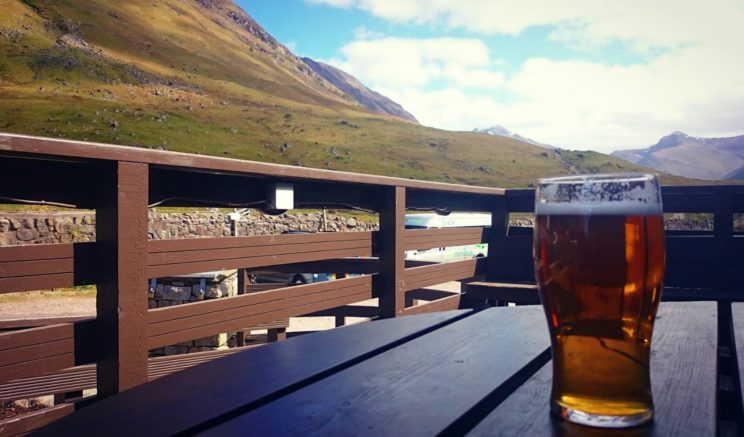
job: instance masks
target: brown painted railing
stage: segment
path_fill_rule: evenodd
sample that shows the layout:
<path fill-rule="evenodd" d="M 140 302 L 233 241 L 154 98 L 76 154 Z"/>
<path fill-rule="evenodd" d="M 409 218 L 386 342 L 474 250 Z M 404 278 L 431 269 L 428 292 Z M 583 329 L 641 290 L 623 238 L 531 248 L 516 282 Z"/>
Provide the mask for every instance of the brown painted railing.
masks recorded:
<path fill-rule="evenodd" d="M 712 300 L 723 299 L 744 300 L 744 232 L 734 229 L 734 214 L 744 214 L 744 185 L 676 186 L 662 187 L 662 200 L 664 213 L 705 213 L 713 215 L 713 230 L 667 230 L 665 238 L 666 251 L 665 296 L 671 299 Z M 487 280 L 500 283 L 534 283 L 534 269 L 532 257 L 532 229 L 508 227 L 508 216 L 512 213 L 534 213 L 534 189 L 507 190 L 503 198 L 503 207 L 500 211 L 501 217 L 494 217 L 495 226 L 492 231 Z"/>
<path fill-rule="evenodd" d="M 485 260 L 468 260 L 428 265 L 406 264 L 403 251 L 486 242 L 489 234 L 484 228 L 427 230 L 404 230 L 405 210 L 491 211 L 503 195 L 503 189 L 455 185 L 321 170 L 115 146 L 0 134 L 0 203 L 46 202 L 96 210 L 96 242 L 26 246 L 0 247 L 0 293 L 94 284 L 97 288 L 97 318 L 0 333 L 0 398 L 90 387 L 92 379 L 101 398 L 151 380 L 156 368 L 158 376 L 184 367 L 184 359 L 148 359 L 148 350 L 219 333 L 237 331 L 293 316 L 326 314 L 340 316 L 347 308 L 351 313 L 386 317 L 456 308 L 460 305 L 460 294 L 416 294 L 422 287 L 475 277 L 485 272 Z M 361 208 L 379 214 L 380 231 L 148 241 L 148 205 L 266 207 L 267 188 L 278 182 L 293 184 L 295 207 Z M 235 269 L 267 268 L 298 272 L 335 272 L 363 274 L 333 281 L 258 291 L 233 297 L 148 310 L 147 284 L 149 279 L 214 270 Z M 371 309 L 346 305 L 378 297 L 380 307 Z M 431 303 L 413 306 L 414 297 L 434 299 Z M 0 423 L 0 430 L 25 430 L 17 421 L 10 429 Z M 209 359 L 210 355 L 187 361 L 193 364 Z M 42 422 L 36 415 L 30 422 L 35 427 Z M 64 410 L 56 409 L 50 417 L 57 417 Z"/>
<path fill-rule="evenodd" d="M 0 399 L 12 399 L 13 395 L 85 388 L 94 382 L 102 398 L 190 365 L 216 358 L 214 353 L 187 359 L 148 359 L 148 350 L 217 333 L 241 330 L 294 316 L 315 315 L 394 317 L 461 307 L 461 294 L 440 294 L 420 289 L 432 285 L 482 276 L 502 280 L 520 280 L 531 277 L 531 235 L 509 232 L 508 214 L 533 211 L 534 193 L 530 190 L 507 190 L 400 179 L 97 144 L 0 134 L 0 203 L 49 202 L 96 210 L 96 242 L 30 246 L 0 247 L 0 293 L 97 284 L 97 318 L 0 332 Z M 148 205 L 266 207 L 266 189 L 278 182 L 293 184 L 296 208 L 362 208 L 379 214 L 379 232 L 327 233 L 148 241 Z M 710 236 L 668 236 L 670 275 L 689 285 L 732 285 L 734 272 L 742 270 L 742 238 L 734 238 L 731 214 L 744 212 L 744 191 L 738 187 L 669 187 L 664 189 L 665 209 L 670 212 L 715 212 L 715 230 Z M 234 268 L 241 269 L 269 268 L 289 272 L 343 272 L 363 275 L 333 281 L 290 287 L 269 288 L 239 296 L 148 310 L 147 283 L 152 278 Z M 492 213 L 491 228 L 404 230 L 405 210 L 479 211 Z M 416 266 L 403 258 L 406 250 L 489 242 L 488 258 Z M 34 416 L 27 422 L 0 423 L 0 431 L 24 431 L 73 410 L 65 407 L 52 409 L 48 420 Z M 351 305 L 372 298 L 379 298 L 378 309 Z M 421 305 L 411 305 L 419 297 L 432 302 Z"/>

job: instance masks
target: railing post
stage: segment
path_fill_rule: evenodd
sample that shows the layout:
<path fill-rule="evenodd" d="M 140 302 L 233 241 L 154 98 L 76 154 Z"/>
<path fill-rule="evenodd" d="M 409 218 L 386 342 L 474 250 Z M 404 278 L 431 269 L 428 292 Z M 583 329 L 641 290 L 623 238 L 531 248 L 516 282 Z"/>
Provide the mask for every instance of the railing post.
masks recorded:
<path fill-rule="evenodd" d="M 722 191 L 715 191 L 715 198 L 714 225 L 714 235 L 717 237 L 733 237 L 733 221 L 734 199 L 734 194 L 732 191 L 720 189 Z"/>
<path fill-rule="evenodd" d="M 247 276 L 246 269 L 237 269 L 237 295 L 242 295 L 246 293 L 246 287 L 249 282 Z M 245 330 L 242 329 L 236 332 L 236 346 L 241 347 L 245 345 Z"/>
<path fill-rule="evenodd" d="M 381 244 L 379 267 L 379 309 L 381 318 L 390 318 L 403 315 L 405 307 L 403 278 L 405 270 L 403 239 L 405 212 L 405 199 L 406 191 L 404 187 L 391 187 L 386 189 L 380 213 L 380 246 Z"/>
<path fill-rule="evenodd" d="M 105 397 L 147 382 L 147 313 L 148 309 L 146 288 L 147 280 L 148 196 L 148 165 L 140 163 L 116 162 L 104 167 L 101 176 L 102 197 L 96 210 L 96 243 L 101 264 L 96 300 L 98 333 L 100 339 L 97 372 L 98 396 Z"/>
<path fill-rule="evenodd" d="M 499 266 L 499 258 L 498 254 L 503 253 L 509 222 L 509 212 L 507 207 L 506 194 L 499 196 L 493 196 L 491 206 L 491 226 L 488 241 L 488 251 L 486 275 L 486 280 L 496 280 L 499 276 L 498 272 Z"/>

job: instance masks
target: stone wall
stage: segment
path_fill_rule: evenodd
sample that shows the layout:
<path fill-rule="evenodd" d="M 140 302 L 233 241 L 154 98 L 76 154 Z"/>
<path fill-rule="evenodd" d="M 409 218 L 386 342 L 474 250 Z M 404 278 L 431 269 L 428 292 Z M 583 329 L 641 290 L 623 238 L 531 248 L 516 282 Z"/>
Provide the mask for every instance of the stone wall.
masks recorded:
<path fill-rule="evenodd" d="M 76 241 L 90 241 L 94 239 L 95 229 L 95 215 L 91 213 L 0 213 L 0 246 L 32 244 L 68 243 Z"/>
<path fill-rule="evenodd" d="M 150 212 L 149 229 L 149 239 L 195 238 L 229 236 L 234 235 L 244 236 L 278 234 L 290 230 L 313 232 L 325 230 L 330 231 L 357 231 L 378 230 L 378 224 L 331 214 L 326 215 L 325 224 L 322 213 L 283 214 L 279 216 L 272 216 L 253 212 L 234 223 L 229 219 L 228 214 L 216 210 L 178 213 L 160 213 L 156 211 Z M 0 246 L 32 244 L 48 244 L 93 241 L 95 237 L 95 216 L 92 212 L 26 213 L 0 213 Z"/>
<path fill-rule="evenodd" d="M 220 275 L 205 281 L 203 290 L 199 278 L 169 278 L 159 279 L 155 287 L 148 290 L 148 304 L 150 309 L 167 307 L 205 300 L 223 298 L 237 295 L 237 270 L 226 270 Z M 211 336 L 168 346 L 150 351 L 150 356 L 159 356 L 198 352 L 231 347 L 230 338 L 234 338 L 234 333 L 223 333 Z"/>

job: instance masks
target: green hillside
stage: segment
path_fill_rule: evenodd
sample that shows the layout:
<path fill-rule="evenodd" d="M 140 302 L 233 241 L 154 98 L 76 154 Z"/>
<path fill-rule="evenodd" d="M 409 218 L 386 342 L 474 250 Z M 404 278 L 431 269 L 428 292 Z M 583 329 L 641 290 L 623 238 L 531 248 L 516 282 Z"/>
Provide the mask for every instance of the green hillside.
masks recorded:
<path fill-rule="evenodd" d="M 468 132 L 453 132 L 429 128 L 370 111 L 317 75 L 229 0 L 183 0 L 110 2 L 101 0 L 0 0 L 0 131 L 76 139 L 296 165 L 419 179 L 503 187 L 527 186 L 539 177 L 580 172 L 632 171 L 641 168 L 625 161 L 593 152 L 556 152 L 509 139 Z M 686 180 L 665 175 L 666 183 L 678 183 Z"/>

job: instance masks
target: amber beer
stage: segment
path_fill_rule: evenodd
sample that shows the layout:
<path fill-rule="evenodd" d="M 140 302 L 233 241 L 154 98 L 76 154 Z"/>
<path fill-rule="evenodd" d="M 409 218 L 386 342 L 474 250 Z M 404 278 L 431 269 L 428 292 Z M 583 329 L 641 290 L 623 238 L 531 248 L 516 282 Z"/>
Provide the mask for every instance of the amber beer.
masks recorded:
<path fill-rule="evenodd" d="M 536 206 L 535 250 L 536 276 L 551 335 L 554 373 L 550 409 L 564 419 L 587 425 L 607 427 L 634 426 L 650 420 L 654 413 L 649 374 L 649 361 L 653 324 L 660 298 L 664 268 L 664 246 L 663 221 L 659 191 L 655 176 L 637 175 L 635 184 L 626 182 L 634 177 L 622 176 L 624 182 L 616 183 L 617 176 L 604 176 L 559 178 L 541 181 Z"/>

